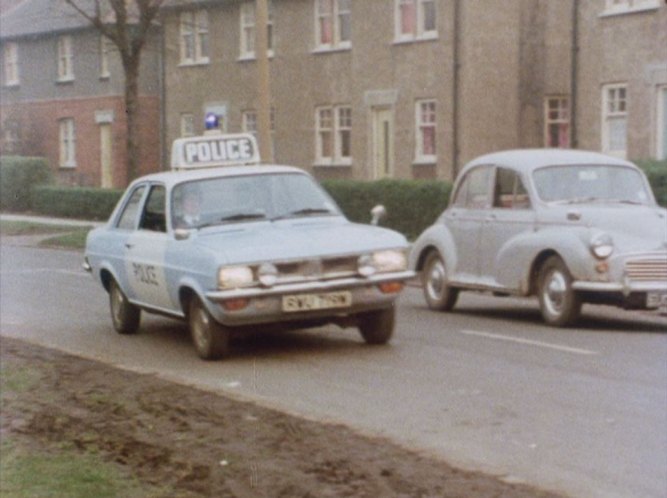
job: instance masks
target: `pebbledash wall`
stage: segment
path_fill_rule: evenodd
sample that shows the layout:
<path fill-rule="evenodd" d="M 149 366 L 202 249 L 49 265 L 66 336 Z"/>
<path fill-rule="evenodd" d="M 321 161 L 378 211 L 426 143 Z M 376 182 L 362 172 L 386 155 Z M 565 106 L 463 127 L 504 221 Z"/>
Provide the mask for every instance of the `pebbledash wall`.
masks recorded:
<path fill-rule="evenodd" d="M 601 151 L 633 159 L 666 157 L 667 147 L 660 148 L 660 137 L 667 133 L 661 103 L 667 96 L 667 6 L 663 0 L 449 0 L 418 1 L 376 0 L 353 1 L 273 0 L 273 48 L 270 59 L 272 105 L 274 113 L 274 159 L 308 169 L 321 178 L 378 179 L 374 127 L 378 112 L 387 111 L 391 177 L 452 179 L 464 163 L 480 154 L 504 149 L 553 146 L 546 137 L 550 118 L 564 139 L 556 145 Z M 243 131 L 246 125 L 244 115 L 257 109 L 256 62 L 253 53 L 243 53 L 243 32 L 252 22 L 244 11 L 245 1 L 182 2 L 164 11 L 166 144 L 185 133 L 200 133 L 206 111 L 220 109 L 228 132 Z M 345 158 L 318 158 L 317 111 L 324 106 L 334 110 L 343 105 L 351 111 L 351 154 Z M 334 18 L 349 4 L 349 42 L 322 45 L 318 37 L 319 5 L 334 5 Z M 422 99 L 435 103 L 436 154 L 419 158 L 416 107 Z M 434 30 L 403 38 L 399 35 L 400 9 L 407 5 L 434 6 Z M 204 18 L 208 52 L 185 60 L 182 44 L 184 19 L 195 24 Z M 617 113 L 605 120 L 605 91 L 618 85 Z M 549 115 L 549 102 L 564 103 Z M 610 150 L 610 142 L 623 150 Z M 184 127 L 184 119 L 195 124 Z"/>

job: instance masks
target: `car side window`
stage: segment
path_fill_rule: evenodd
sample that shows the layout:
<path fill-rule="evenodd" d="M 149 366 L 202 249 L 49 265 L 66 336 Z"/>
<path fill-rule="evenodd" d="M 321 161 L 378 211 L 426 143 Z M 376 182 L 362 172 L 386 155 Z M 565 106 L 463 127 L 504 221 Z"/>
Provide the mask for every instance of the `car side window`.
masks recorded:
<path fill-rule="evenodd" d="M 459 207 L 464 207 L 470 209 L 483 209 L 489 207 L 489 179 L 491 168 L 486 166 L 475 168 L 468 172 L 457 190 L 455 199 L 453 205 Z"/>
<path fill-rule="evenodd" d="M 498 167 L 496 171 L 496 175 L 494 187 L 494 198 L 493 207 L 503 209 L 525 209 L 530 207 L 530 202 L 529 197 L 520 176 L 513 170 L 506 168 Z"/>
<path fill-rule="evenodd" d="M 165 188 L 160 185 L 154 185 L 150 190 L 141 218 L 139 229 L 161 232 L 166 232 L 166 211 L 165 207 L 166 201 Z"/>
<path fill-rule="evenodd" d="M 116 227 L 120 229 L 129 230 L 135 229 L 140 202 L 146 187 L 142 185 L 134 190 L 124 207 L 122 212 L 118 220 Z"/>

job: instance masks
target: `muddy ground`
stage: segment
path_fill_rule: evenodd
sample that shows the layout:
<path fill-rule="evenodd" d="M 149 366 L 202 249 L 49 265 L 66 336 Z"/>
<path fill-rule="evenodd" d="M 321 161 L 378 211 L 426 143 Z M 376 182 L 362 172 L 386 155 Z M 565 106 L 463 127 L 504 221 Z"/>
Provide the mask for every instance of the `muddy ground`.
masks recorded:
<path fill-rule="evenodd" d="M 0 344 L 3 372 L 20 372 L 26 378 L 21 389 L 3 389 L 0 426 L 1 437 L 19 441 L 38 452 L 65 445 L 83 452 L 94 451 L 143 483 L 167 489 L 163 497 L 255 497 L 288 498 L 344 497 L 553 497 L 557 496 L 525 486 L 506 483 L 492 476 L 459 470 L 439 461 L 401 448 L 386 440 L 364 437 L 343 426 L 317 423 L 194 388 L 165 381 L 153 376 L 130 372 L 21 341 L 2 337 Z"/>

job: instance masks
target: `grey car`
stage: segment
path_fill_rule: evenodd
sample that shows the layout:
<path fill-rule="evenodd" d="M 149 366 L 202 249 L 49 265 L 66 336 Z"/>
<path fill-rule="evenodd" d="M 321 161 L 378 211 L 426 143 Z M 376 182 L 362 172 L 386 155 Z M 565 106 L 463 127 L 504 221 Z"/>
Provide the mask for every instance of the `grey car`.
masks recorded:
<path fill-rule="evenodd" d="M 535 149 L 499 152 L 477 158 L 464 167 L 456 181 L 449 206 L 435 222 L 419 236 L 410 253 L 409 266 L 421 274 L 425 299 L 430 309 L 447 311 L 453 308 L 461 291 L 488 291 L 497 295 L 538 296 L 543 321 L 554 326 L 569 326 L 578 320 L 583 303 L 609 304 L 631 309 L 649 309 L 667 305 L 667 210 L 658 206 L 644 172 L 630 162 L 598 153 L 568 150 Z"/>

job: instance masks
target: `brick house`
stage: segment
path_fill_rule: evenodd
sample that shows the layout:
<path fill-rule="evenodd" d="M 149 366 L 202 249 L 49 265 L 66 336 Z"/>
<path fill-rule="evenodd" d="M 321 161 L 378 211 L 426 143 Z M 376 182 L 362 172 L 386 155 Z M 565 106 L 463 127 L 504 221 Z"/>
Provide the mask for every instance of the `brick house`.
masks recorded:
<path fill-rule="evenodd" d="M 516 147 L 574 147 L 634 158 L 667 157 L 667 4 L 659 0 L 273 0 L 270 6 L 269 41 L 274 161 L 301 166 L 322 178 L 375 179 L 385 177 L 451 179 L 465 161 L 485 152 Z M 256 130 L 257 107 L 254 2 L 222 0 L 216 2 L 190 1 L 166 8 L 163 13 L 165 80 L 165 144 L 182 135 L 201 133 L 206 112 L 218 113 L 227 132 Z"/>
<path fill-rule="evenodd" d="M 0 97 L 0 153 L 43 156 L 48 159 L 58 183 L 68 185 L 112 187 L 124 187 L 128 182 L 125 145 L 126 129 L 123 70 L 113 45 L 102 37 L 81 17 L 60 0 L 27 0 L 5 13 L 0 20 L 0 51 L 2 58 Z M 160 169 L 160 38 L 157 32 L 144 51 L 141 72 L 140 92 L 142 142 L 140 168 L 142 174 Z"/>

